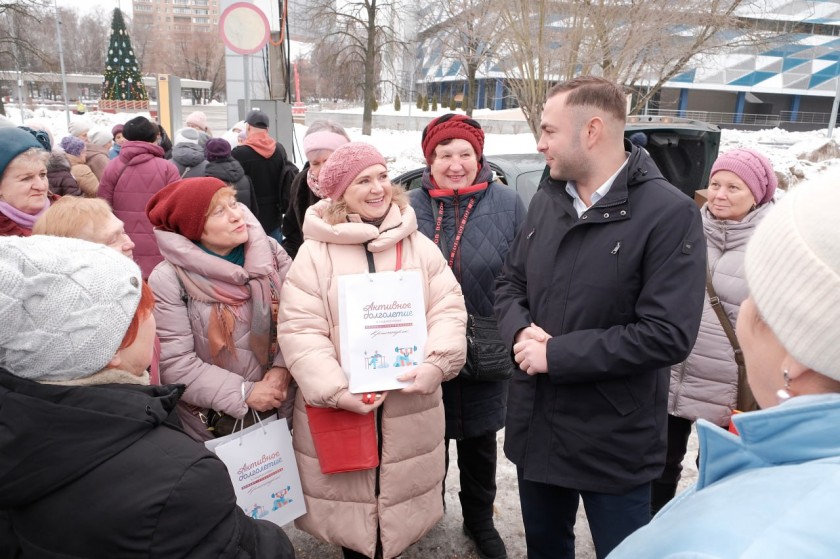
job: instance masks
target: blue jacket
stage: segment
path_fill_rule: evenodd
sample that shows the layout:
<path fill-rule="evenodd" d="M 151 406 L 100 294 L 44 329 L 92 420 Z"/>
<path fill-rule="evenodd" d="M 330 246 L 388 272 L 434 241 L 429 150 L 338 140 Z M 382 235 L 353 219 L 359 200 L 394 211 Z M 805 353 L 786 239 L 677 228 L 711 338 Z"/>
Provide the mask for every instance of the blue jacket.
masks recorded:
<path fill-rule="evenodd" d="M 524 221 L 525 207 L 515 191 L 502 184 L 490 182 L 486 189 L 459 195 L 450 191 L 432 190 L 428 175 L 424 179 L 424 188 L 410 192 L 411 203 L 417 217 L 419 231 L 430 239 L 434 238 L 439 202 L 444 204 L 441 238 L 443 256 L 448 260 L 457 229 L 471 198 L 476 200 L 465 227 L 453 265 L 453 272 L 461 285 L 468 313 L 489 317 L 493 316 L 495 280 L 501 271 L 510 246 Z M 507 382 L 472 382 L 456 377 L 442 385 L 446 419 L 446 437 L 460 440 L 498 431 L 503 425 L 506 408 Z M 488 179 L 492 176 L 485 161 L 487 173 L 479 175 L 477 180 Z"/>
<path fill-rule="evenodd" d="M 732 416 L 741 437 L 736 436 L 703 420 L 698 421 L 701 463 L 697 485 L 676 497 L 650 524 L 627 538 L 608 558 L 615 559 L 647 557 L 664 558 L 766 558 L 787 557 L 799 559 L 838 557 L 840 551 L 840 450 L 840 395 L 802 396 L 770 409 Z"/>

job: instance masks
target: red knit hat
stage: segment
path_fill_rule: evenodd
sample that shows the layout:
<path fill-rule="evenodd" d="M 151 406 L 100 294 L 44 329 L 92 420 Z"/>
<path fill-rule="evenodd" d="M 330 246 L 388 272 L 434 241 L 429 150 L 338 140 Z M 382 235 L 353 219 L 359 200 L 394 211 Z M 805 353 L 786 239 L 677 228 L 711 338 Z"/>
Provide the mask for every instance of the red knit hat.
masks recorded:
<path fill-rule="evenodd" d="M 334 201 L 339 200 L 352 181 L 364 170 L 374 165 L 379 164 L 387 167 L 386 161 L 379 151 L 372 145 L 361 142 L 351 142 L 338 147 L 329 157 L 319 173 L 319 181 L 322 194 Z"/>
<path fill-rule="evenodd" d="M 177 233 L 193 241 L 199 241 L 204 230 L 208 210 L 212 199 L 216 192 L 229 185 L 219 179 L 211 177 L 197 177 L 179 180 L 168 185 L 156 193 L 149 201 L 146 207 L 146 213 L 152 225 L 162 230 Z"/>
<path fill-rule="evenodd" d="M 484 133 L 478 122 L 466 116 L 449 113 L 433 120 L 427 125 L 422 134 L 421 145 L 427 164 L 431 164 L 435 149 L 440 142 L 450 139 L 463 139 L 470 143 L 476 153 L 476 157 L 480 160 L 483 154 L 484 138 Z"/>

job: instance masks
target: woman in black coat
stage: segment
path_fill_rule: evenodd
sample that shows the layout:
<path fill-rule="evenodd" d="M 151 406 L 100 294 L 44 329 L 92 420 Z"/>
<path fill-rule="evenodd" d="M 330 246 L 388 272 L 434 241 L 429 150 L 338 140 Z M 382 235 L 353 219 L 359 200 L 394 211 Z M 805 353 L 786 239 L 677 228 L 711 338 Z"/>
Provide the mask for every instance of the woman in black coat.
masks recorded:
<path fill-rule="evenodd" d="M 430 122 L 423 133 L 422 147 L 428 166 L 423 175 L 423 188 L 410 192 L 411 203 L 417 216 L 418 229 L 438 245 L 461 285 L 468 313 L 475 316 L 493 317 L 495 279 L 500 273 L 509 249 L 525 217 L 525 208 L 515 191 L 493 180 L 492 171 L 483 156 L 484 133 L 477 122 L 462 115 L 447 114 Z M 505 546 L 493 524 L 493 506 L 496 490 L 495 478 L 497 457 L 496 433 L 504 425 L 508 381 L 478 382 L 463 378 L 463 374 L 442 384 L 446 419 L 446 440 L 456 439 L 461 487 L 460 498 L 464 519 L 464 531 L 474 540 L 481 557 L 500 559 L 506 557 Z"/>
<path fill-rule="evenodd" d="M 329 120 L 317 120 L 310 125 L 303 139 L 304 151 L 308 161 L 292 182 L 289 206 L 284 215 L 281 227 L 283 238 L 281 245 L 293 259 L 296 255 L 298 250 L 303 242 L 302 227 L 307 209 L 323 198 L 318 181 L 321 168 L 333 151 L 351 140 L 345 130 L 338 124 Z"/>
<path fill-rule="evenodd" d="M 279 526 L 247 517 L 238 506 L 225 465 L 182 430 L 173 409 L 184 390 L 184 385 L 150 386 L 148 372 L 155 335 L 154 296 L 142 281 L 140 270 L 129 258 L 106 246 L 75 239 L 38 235 L 30 237 L 5 237 L 0 240 L 0 299 L 7 301 L 0 324 L 0 494 L 0 557 L 29 558 L 169 558 L 290 559 L 295 556 L 290 542 Z"/>

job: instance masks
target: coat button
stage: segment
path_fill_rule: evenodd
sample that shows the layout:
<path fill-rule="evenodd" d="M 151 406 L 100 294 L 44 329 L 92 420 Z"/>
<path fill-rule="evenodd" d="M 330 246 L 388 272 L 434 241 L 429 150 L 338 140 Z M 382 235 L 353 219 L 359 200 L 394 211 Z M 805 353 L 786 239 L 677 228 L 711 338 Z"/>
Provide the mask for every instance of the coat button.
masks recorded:
<path fill-rule="evenodd" d="M 603 216 L 605 218 L 609 218 L 610 214 L 608 213 L 604 213 Z"/>
<path fill-rule="evenodd" d="M 626 212 L 625 210 L 621 210 L 620 215 L 624 216 L 625 214 L 626 216 Z"/>
<path fill-rule="evenodd" d="M 581 219 L 585 219 L 584 220 L 588 218 L 588 216 L 589 215 L 585 214 L 581 217 Z"/>
<path fill-rule="evenodd" d="M 147 415 L 152 415 L 152 410 L 150 406 L 148 404 L 145 408 L 145 411 Z"/>

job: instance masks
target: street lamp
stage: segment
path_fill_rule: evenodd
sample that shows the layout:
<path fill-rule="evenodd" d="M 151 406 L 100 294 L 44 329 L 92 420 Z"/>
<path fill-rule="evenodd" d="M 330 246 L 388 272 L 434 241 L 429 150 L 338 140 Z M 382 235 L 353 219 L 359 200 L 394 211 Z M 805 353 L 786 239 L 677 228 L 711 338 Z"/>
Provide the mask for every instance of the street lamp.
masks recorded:
<path fill-rule="evenodd" d="M 63 50 L 63 47 L 61 33 L 61 25 L 59 12 L 57 4 L 57 0 L 54 0 L 58 45 L 60 61 L 60 65 L 62 84 L 62 88 L 65 110 L 66 122 L 69 129 L 70 121 L 69 102 L 67 88 Z"/>

